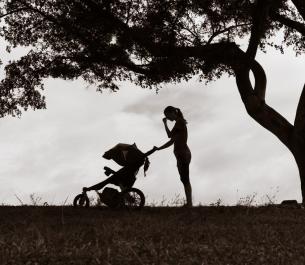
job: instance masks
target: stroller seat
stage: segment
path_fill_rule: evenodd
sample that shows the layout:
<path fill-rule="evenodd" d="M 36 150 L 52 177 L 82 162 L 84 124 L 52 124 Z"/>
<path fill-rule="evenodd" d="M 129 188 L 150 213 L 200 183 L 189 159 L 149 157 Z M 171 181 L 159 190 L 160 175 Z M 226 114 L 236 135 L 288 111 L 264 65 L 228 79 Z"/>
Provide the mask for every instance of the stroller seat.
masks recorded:
<path fill-rule="evenodd" d="M 137 168 L 130 166 L 126 166 L 124 167 L 123 167 L 119 170 L 115 172 L 116 171 L 113 171 L 111 176 L 106 180 L 108 180 L 110 184 L 114 184 L 114 185 L 126 188 L 131 188 L 134 184 L 136 180 L 136 176 L 138 172 L 139 168 Z M 105 169 L 105 173 L 107 176 L 106 171 L 108 168 Z"/>
<path fill-rule="evenodd" d="M 107 179 L 97 184 L 85 189 L 88 190 L 99 190 L 108 184 L 113 184 L 120 187 L 121 189 L 132 188 L 136 180 L 136 176 L 138 172 L 140 167 L 144 166 L 144 173 L 148 169 L 149 163 L 148 159 L 146 154 L 145 154 L 137 148 L 136 144 L 129 145 L 120 143 L 104 153 L 103 157 L 108 160 L 112 160 L 123 167 L 117 171 L 112 170 L 108 167 L 104 167 L 105 171 L 105 175 L 109 176 Z"/>

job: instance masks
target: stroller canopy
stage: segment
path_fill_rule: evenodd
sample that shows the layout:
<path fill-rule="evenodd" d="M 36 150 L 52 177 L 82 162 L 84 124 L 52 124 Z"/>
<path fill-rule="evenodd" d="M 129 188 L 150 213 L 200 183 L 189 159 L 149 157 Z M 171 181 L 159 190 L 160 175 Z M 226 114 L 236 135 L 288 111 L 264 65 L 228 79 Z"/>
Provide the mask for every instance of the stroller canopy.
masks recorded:
<path fill-rule="evenodd" d="M 131 145 L 129 144 L 119 143 L 109 150 L 104 153 L 103 157 L 106 159 L 115 161 L 118 165 L 125 166 L 133 164 L 138 164 L 140 167 L 144 162 L 145 156 L 143 152 L 140 151 L 137 147 L 135 143 Z"/>

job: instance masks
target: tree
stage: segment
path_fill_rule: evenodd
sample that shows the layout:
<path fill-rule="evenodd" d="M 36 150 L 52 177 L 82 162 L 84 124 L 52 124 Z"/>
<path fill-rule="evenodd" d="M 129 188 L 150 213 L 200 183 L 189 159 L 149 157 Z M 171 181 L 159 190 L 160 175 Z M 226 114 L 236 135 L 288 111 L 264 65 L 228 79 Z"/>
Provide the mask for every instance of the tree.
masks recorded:
<path fill-rule="evenodd" d="M 116 81 L 127 80 L 144 87 L 153 87 L 168 82 L 178 82 L 182 80 L 188 80 L 195 75 L 207 81 L 219 78 L 225 73 L 235 76 L 237 87 L 248 114 L 262 126 L 275 135 L 293 154 L 299 169 L 303 202 L 305 202 L 305 87 L 300 98 L 294 124 L 289 123 L 285 118 L 265 102 L 266 76 L 263 67 L 255 58 L 258 49 L 265 50 L 268 45 L 283 52 L 286 46 L 293 46 L 297 54 L 305 53 L 305 2 L 301 0 L 233 0 L 229 1 L 219 0 L 73 0 L 6 0 L 1 8 L 1 15 L 5 22 L 1 34 L 13 48 L 19 45 L 30 47 L 30 51 L 20 59 L 5 66 L 6 77 L 0 83 L 0 115 L 21 115 L 21 110 L 30 107 L 37 109 L 45 107 L 44 97 L 40 93 L 43 88 L 43 79 L 48 77 L 68 79 L 83 78 L 90 83 L 98 84 L 98 89 L 107 88 L 117 91 Z M 272 38 L 282 30 L 284 33 L 283 43 L 275 43 Z M 244 52 L 238 45 L 241 39 L 248 40 L 248 47 Z M 255 80 L 254 85 L 250 82 L 249 74 L 252 72 Z"/>

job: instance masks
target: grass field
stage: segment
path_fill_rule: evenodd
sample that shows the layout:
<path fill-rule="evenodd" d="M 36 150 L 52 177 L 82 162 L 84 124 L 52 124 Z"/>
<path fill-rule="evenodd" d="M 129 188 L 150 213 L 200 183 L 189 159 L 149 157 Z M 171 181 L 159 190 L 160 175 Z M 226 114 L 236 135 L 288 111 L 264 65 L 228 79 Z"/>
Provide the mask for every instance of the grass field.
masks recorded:
<path fill-rule="evenodd" d="M 114 210 L 103 208 L 75 209 L 71 207 L 55 207 L 51 206 L 41 207 L 26 206 L 20 207 L 2 206 L 0 210 L 0 264 L 20 264 L 24 265 L 45 264 L 151 264 L 159 265 L 172 264 L 266 264 L 305 264 L 305 209 L 282 208 L 273 206 L 265 207 L 196 207 L 190 209 L 171 207 L 156 207 L 146 208 L 139 212 L 133 212 Z"/>

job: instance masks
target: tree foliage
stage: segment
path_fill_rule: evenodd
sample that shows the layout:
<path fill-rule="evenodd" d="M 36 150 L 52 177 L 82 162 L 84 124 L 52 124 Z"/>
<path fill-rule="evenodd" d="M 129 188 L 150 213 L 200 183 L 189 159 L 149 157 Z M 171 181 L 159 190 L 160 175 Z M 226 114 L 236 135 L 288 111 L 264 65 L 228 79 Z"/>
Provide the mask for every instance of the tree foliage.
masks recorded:
<path fill-rule="evenodd" d="M 144 0 L 24 0 L 5 0 L 0 12 L 5 23 L 0 33 L 9 44 L 8 50 L 18 46 L 30 47 L 30 51 L 23 57 L 4 66 L 6 75 L 0 85 L 0 115 L 19 115 L 22 109 L 33 108 L 45 108 L 44 98 L 41 94 L 44 79 L 49 77 L 67 79 L 75 79 L 81 77 L 87 81 L 98 85 L 98 89 L 107 88 L 117 90 L 117 81 L 127 80 L 144 87 L 150 87 L 167 82 L 178 82 L 182 80 L 188 80 L 195 75 L 199 75 L 202 79 L 211 80 L 220 77 L 223 73 L 234 74 L 234 63 L 254 57 L 258 46 L 263 50 L 267 44 L 283 50 L 284 45 L 293 45 L 297 53 L 304 53 L 304 1 L 266 0 L 255 1 L 245 0 Z M 248 50 L 244 52 L 250 56 L 246 59 L 241 49 L 232 51 L 238 46 L 240 39 L 250 39 Z M 283 28 L 285 33 L 283 43 L 274 43 L 271 38 Z"/>

